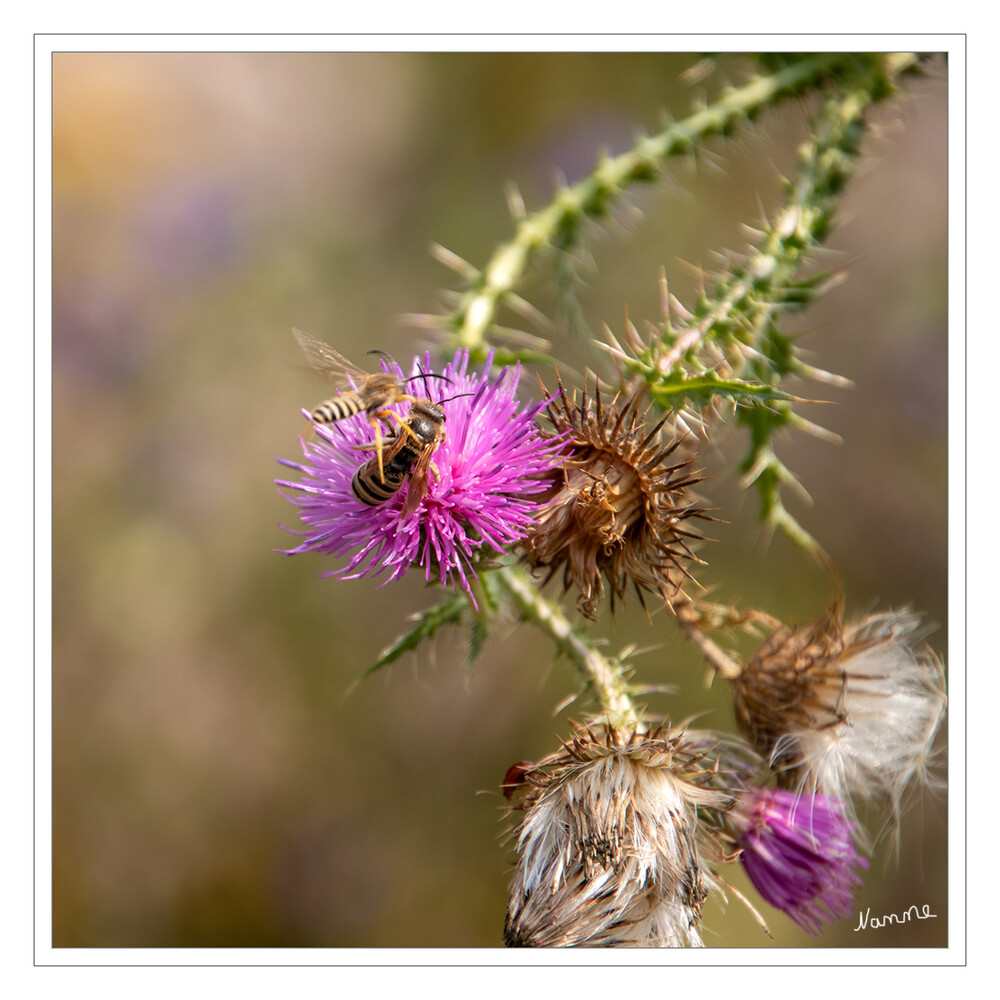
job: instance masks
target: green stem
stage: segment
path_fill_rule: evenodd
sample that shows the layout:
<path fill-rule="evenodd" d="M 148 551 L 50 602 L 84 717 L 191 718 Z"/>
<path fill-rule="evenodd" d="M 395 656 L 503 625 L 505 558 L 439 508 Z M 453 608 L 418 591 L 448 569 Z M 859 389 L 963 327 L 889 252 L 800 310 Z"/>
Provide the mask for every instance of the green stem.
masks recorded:
<path fill-rule="evenodd" d="M 916 56 L 896 55 L 859 58 L 841 77 L 838 87 L 830 92 L 816 116 L 813 137 L 800 148 L 797 178 L 787 185 L 787 199 L 774 222 L 763 229 L 759 249 L 743 264 L 717 283 L 713 298 L 703 299 L 697 306 L 694 322 L 684 330 L 672 332 L 669 350 L 656 360 L 659 373 L 666 374 L 709 339 L 734 338 L 752 348 L 749 365 L 762 354 L 780 377 L 793 372 L 806 373 L 806 368 L 776 333 L 776 313 L 805 306 L 816 294 L 810 282 L 792 285 L 793 276 L 808 254 L 828 236 L 840 197 L 859 157 L 865 127 L 864 116 L 870 106 L 888 96 L 892 79 L 915 63 Z"/>
<path fill-rule="evenodd" d="M 750 451 L 742 466 L 746 483 L 755 482 L 761 498 L 762 519 L 822 561 L 827 558 L 818 544 L 784 507 L 780 489 L 795 480 L 770 447 L 775 431 L 789 424 L 804 422 L 792 411 L 795 400 L 778 392 L 778 387 L 788 375 L 799 374 L 842 383 L 846 381 L 808 367 L 798 357 L 793 336 L 781 332 L 778 322 L 781 313 L 804 308 L 820 290 L 819 278 L 796 279 L 796 273 L 809 253 L 828 236 L 844 188 L 858 162 L 868 108 L 892 94 L 896 77 L 916 64 L 915 54 L 855 56 L 840 72 L 835 89 L 831 87 L 816 115 L 811 138 L 800 148 L 797 176 L 786 184 L 786 200 L 774 221 L 763 229 L 758 250 L 717 279 L 710 294 L 701 296 L 686 326 L 676 331 L 666 321 L 661 342 L 650 348 L 633 342 L 640 363 L 635 368 L 649 384 L 654 399 L 677 410 L 685 401 L 701 410 L 731 385 L 756 384 L 757 390 L 732 395 L 741 405 L 738 418 L 751 432 Z M 723 378 L 710 367 L 724 356 Z M 706 386 L 705 364 L 719 385 Z M 723 356 L 717 347 L 728 347 Z"/>
<path fill-rule="evenodd" d="M 766 77 L 757 78 L 742 88 L 729 90 L 714 103 L 669 126 L 657 135 L 642 138 L 631 151 L 601 161 L 593 173 L 575 185 L 561 189 L 551 204 L 520 221 L 513 240 L 499 247 L 451 316 L 447 317 L 447 325 L 456 332 L 458 344 L 475 353 L 483 351 L 486 337 L 501 302 L 513 291 L 534 255 L 548 246 L 571 244 L 583 219 L 601 216 L 615 199 L 634 183 L 652 180 L 668 158 L 691 153 L 708 136 L 730 133 L 739 123 L 750 119 L 781 98 L 797 94 L 827 78 L 831 72 L 845 68 L 855 56 L 841 54 L 810 55 Z"/>
<path fill-rule="evenodd" d="M 620 665 L 604 657 L 579 630 L 575 629 L 556 604 L 545 599 L 523 573 L 511 567 L 506 567 L 496 571 L 496 577 L 524 617 L 551 637 L 559 650 L 572 661 L 594 693 L 610 723 L 617 725 L 633 725 L 639 721 L 640 715 L 629 693 Z"/>

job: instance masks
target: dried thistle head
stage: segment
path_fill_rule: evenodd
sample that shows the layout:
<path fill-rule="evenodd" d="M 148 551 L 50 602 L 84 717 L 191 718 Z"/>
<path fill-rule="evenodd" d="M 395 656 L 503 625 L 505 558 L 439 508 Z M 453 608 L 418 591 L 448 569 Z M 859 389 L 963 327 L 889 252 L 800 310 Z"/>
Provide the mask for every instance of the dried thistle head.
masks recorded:
<path fill-rule="evenodd" d="M 681 438 L 664 439 L 663 431 L 668 416 L 647 431 L 638 412 L 640 387 L 623 404 L 602 402 L 599 384 L 592 402 L 584 389 L 581 400 L 569 399 L 560 382 L 560 397 L 548 407 L 548 415 L 557 433 L 566 439 L 564 468 L 556 471 L 552 496 L 536 515 L 536 523 L 522 544 L 524 562 L 534 569 L 547 570 L 546 583 L 562 569 L 564 590 L 575 587 L 579 594 L 578 608 L 587 618 L 596 619 L 596 609 L 605 592 L 604 580 L 609 584 L 612 610 L 616 599 L 623 599 L 630 582 L 645 608 L 645 593 L 657 594 L 667 602 L 676 593 L 683 577 L 689 575 L 684 563 L 695 558 L 688 541 L 701 537 L 684 526 L 689 517 L 713 519 L 691 503 L 686 490 L 702 478 L 691 474 L 692 457 L 677 458 Z"/>
<path fill-rule="evenodd" d="M 522 812 L 515 831 L 519 860 L 510 888 L 504 942 L 509 946 L 700 946 L 698 926 L 704 901 L 715 884 L 705 862 L 719 855 L 712 833 L 699 821 L 698 809 L 727 809 L 733 799 L 712 784 L 712 769 L 704 765 L 704 750 L 674 731 L 574 726 L 574 733 L 559 751 L 533 765 L 521 761 L 508 772 L 504 790 L 520 796 L 510 813 Z"/>
<path fill-rule="evenodd" d="M 822 618 L 798 627 L 781 627 L 762 644 L 739 676 L 731 680 L 738 725 L 757 750 L 802 790 L 832 795 L 846 801 L 852 793 L 866 799 L 885 795 L 896 813 L 904 787 L 912 777 L 923 774 L 946 704 L 942 666 L 929 647 L 917 648 L 925 633 L 915 612 L 906 608 L 875 615 L 845 625 L 842 604 L 838 598 Z"/>

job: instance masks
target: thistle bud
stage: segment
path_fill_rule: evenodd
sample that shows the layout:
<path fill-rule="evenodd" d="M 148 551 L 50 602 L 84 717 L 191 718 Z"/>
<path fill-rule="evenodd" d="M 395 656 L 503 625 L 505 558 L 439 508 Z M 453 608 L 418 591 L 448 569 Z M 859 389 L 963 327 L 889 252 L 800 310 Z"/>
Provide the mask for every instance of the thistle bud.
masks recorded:
<path fill-rule="evenodd" d="M 826 796 L 800 796 L 786 790 L 755 788 L 747 791 L 728 815 L 728 822 L 734 830 L 741 863 L 753 885 L 767 902 L 783 911 L 809 934 L 820 934 L 823 923 L 851 916 L 854 889 L 862 882 L 858 870 L 868 868 L 868 862 L 858 854 L 852 838 L 853 824 L 847 819 L 843 805 L 839 800 Z"/>

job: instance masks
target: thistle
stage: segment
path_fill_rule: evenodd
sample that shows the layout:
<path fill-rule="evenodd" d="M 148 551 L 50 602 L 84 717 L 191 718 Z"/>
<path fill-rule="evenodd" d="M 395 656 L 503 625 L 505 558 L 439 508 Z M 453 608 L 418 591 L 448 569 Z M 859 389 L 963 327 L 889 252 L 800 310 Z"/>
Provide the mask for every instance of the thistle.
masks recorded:
<path fill-rule="evenodd" d="M 695 558 L 689 543 L 700 536 L 683 526 L 692 517 L 710 519 L 703 509 L 694 505 L 686 491 L 701 478 L 691 474 L 692 457 L 676 458 L 682 439 L 663 435 L 667 416 L 647 431 L 638 413 L 640 392 L 634 393 L 621 405 L 603 402 L 598 384 L 592 401 L 584 390 L 580 400 L 570 400 L 564 390 L 548 409 L 548 416 L 567 450 L 562 469 L 555 474 L 554 493 L 536 514 L 536 520 L 523 543 L 524 562 L 533 569 L 547 571 L 546 582 L 561 571 L 564 592 L 574 587 L 578 594 L 577 608 L 587 617 L 595 620 L 597 606 L 605 593 L 605 580 L 610 588 L 612 610 L 631 585 L 645 608 L 645 593 L 655 594 L 668 602 L 688 573 L 683 563 Z"/>
<path fill-rule="evenodd" d="M 841 602 L 835 601 L 824 617 L 798 627 L 781 626 L 758 650 L 731 684 L 739 727 L 759 752 L 794 785 L 805 792 L 828 794 L 846 802 L 852 794 L 867 799 L 886 797 L 896 813 L 903 790 L 912 777 L 923 774 L 946 704 L 941 663 L 928 648 L 917 648 L 925 633 L 918 616 L 909 609 L 884 612 L 844 625 Z"/>
<path fill-rule="evenodd" d="M 768 903 L 783 911 L 809 934 L 820 934 L 823 923 L 851 916 L 854 889 L 862 882 L 858 870 L 868 868 L 868 862 L 858 854 L 852 839 L 853 824 L 847 818 L 841 801 L 828 796 L 802 796 L 780 789 L 753 788 L 745 793 L 726 818 L 734 830 L 741 863 L 754 887 Z"/>
<path fill-rule="evenodd" d="M 306 462 L 278 461 L 302 474 L 300 481 L 278 480 L 278 485 L 295 492 L 287 498 L 297 506 L 305 529 L 302 542 L 285 554 L 312 552 L 349 559 L 344 567 L 322 573 L 344 579 L 385 575 L 383 585 L 401 577 L 413 566 L 423 567 L 425 578 L 469 591 L 479 563 L 486 554 L 504 554 L 532 528 L 537 495 L 547 487 L 541 476 L 552 473 L 561 442 L 544 439 L 534 420 L 548 400 L 523 407 L 516 397 L 521 366 L 503 369 L 494 379 L 488 376 L 491 358 L 480 372 L 470 372 L 468 354 L 460 351 L 442 370 L 443 380 L 427 380 L 427 395 L 444 410 L 446 435 L 434 452 L 426 493 L 408 516 L 405 506 L 409 484 L 404 483 L 393 498 L 371 507 L 360 502 L 351 489 L 352 479 L 372 447 L 370 422 L 364 415 L 316 427 L 317 441 L 302 443 Z M 420 375 L 430 368 L 430 358 L 414 359 L 410 375 Z M 399 404 L 390 408 L 403 421 L 407 408 Z"/>
<path fill-rule="evenodd" d="M 510 888 L 504 942 L 509 946 L 700 946 L 698 927 L 704 902 L 714 883 L 705 858 L 716 853 L 708 831 L 698 825 L 699 808 L 722 808 L 729 800 L 724 793 L 709 786 L 709 769 L 702 766 L 703 754 L 679 732 L 578 727 L 560 750 L 536 764 L 521 761 L 508 772 L 504 792 L 525 791 L 514 809 L 524 810 L 516 831 L 519 860 Z"/>

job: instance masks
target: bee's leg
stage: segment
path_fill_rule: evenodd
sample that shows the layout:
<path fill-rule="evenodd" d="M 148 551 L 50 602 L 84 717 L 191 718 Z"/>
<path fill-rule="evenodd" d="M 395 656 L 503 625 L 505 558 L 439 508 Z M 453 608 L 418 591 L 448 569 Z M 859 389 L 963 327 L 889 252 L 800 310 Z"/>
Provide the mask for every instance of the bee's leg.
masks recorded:
<path fill-rule="evenodd" d="M 430 469 L 436 481 L 440 481 L 441 476 L 438 468 L 432 459 L 429 464 Z M 435 448 L 441 444 L 446 439 L 446 429 L 443 425 L 440 429 L 439 437 Z"/>
<path fill-rule="evenodd" d="M 414 432 L 410 426 L 397 414 L 393 411 L 379 411 L 378 417 L 390 417 L 395 419 L 399 428 L 413 438 L 418 445 L 422 446 L 423 442 Z"/>
<path fill-rule="evenodd" d="M 378 422 L 375 418 L 370 418 L 370 422 L 375 432 L 375 443 L 374 447 L 376 451 L 380 481 L 384 486 L 385 480 L 383 464 L 383 458 L 382 439 L 380 427 Z"/>

